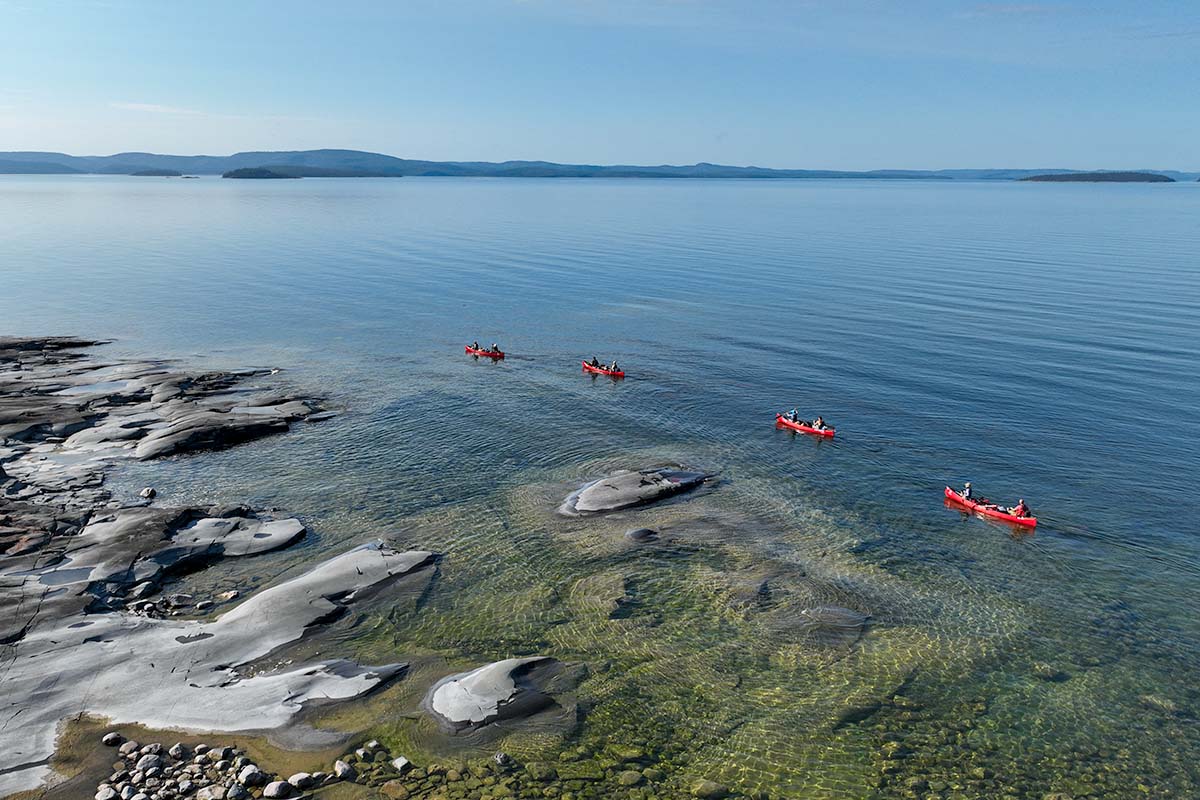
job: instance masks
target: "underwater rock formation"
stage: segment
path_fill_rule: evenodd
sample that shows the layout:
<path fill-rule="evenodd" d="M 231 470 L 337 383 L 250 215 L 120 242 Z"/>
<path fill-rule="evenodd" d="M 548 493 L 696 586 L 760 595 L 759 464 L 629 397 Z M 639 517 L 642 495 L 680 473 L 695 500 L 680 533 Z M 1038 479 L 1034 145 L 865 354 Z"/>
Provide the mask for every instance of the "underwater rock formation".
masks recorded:
<path fill-rule="evenodd" d="M 631 541 L 639 543 L 648 543 L 658 540 L 659 536 L 658 532 L 652 529 L 646 528 L 630 529 L 624 534 L 625 538 Z"/>
<path fill-rule="evenodd" d="M 865 629 L 870 616 L 851 609 L 833 606 L 817 607 L 799 611 L 797 629 L 816 644 L 829 647 L 849 647 L 857 642 Z"/>

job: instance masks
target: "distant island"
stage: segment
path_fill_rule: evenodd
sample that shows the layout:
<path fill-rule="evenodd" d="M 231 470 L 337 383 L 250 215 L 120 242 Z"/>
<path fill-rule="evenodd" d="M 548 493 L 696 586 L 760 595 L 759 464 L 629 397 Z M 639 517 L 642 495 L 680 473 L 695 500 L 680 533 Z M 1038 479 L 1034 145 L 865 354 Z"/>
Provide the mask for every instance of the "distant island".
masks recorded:
<path fill-rule="evenodd" d="M 268 168 L 257 167 L 255 168 L 240 168 L 229 171 L 222 174 L 222 178 L 241 179 L 294 179 L 301 176 L 284 174 Z"/>
<path fill-rule="evenodd" d="M 176 170 L 157 168 L 151 168 L 137 171 L 130 174 L 133 176 L 146 177 L 182 177 L 182 173 Z"/>
<path fill-rule="evenodd" d="M 1040 182 L 1124 182 L 1154 183 L 1175 182 L 1173 178 L 1161 174 L 1145 172 L 1085 172 L 1081 173 L 1067 173 L 1034 175 L 1019 179 L 1023 181 Z"/>
<path fill-rule="evenodd" d="M 189 175 L 221 175 L 245 169 L 267 170 L 281 177 L 388 177 L 630 178 L 717 179 L 855 179 L 880 180 L 1007 181 L 1046 176 L 1122 174 L 1109 171 L 1084 173 L 1077 169 L 1021 168 L 952 169 L 927 170 L 885 169 L 862 171 L 814 169 L 784 169 L 754 166 L 734 166 L 703 162 L 687 165 L 615 165 L 567 164 L 544 161 L 433 161 L 401 158 L 385 154 L 343 149 L 322 149 L 297 151 L 248 151 L 226 156 L 157 154 L 141 152 L 127 152 L 104 156 L 77 156 L 53 152 L 29 151 L 0 152 L 0 174 L 128 174 L 165 169 Z M 1174 170 L 1145 170 L 1134 173 L 1160 175 L 1175 180 L 1196 180 L 1200 173 Z"/>
<path fill-rule="evenodd" d="M 314 166 L 282 164 L 284 165 L 267 165 L 261 167 L 236 169 L 222 174 L 223 178 L 292 178 L 315 177 L 403 177 L 399 175 L 353 169 L 318 167 Z"/>

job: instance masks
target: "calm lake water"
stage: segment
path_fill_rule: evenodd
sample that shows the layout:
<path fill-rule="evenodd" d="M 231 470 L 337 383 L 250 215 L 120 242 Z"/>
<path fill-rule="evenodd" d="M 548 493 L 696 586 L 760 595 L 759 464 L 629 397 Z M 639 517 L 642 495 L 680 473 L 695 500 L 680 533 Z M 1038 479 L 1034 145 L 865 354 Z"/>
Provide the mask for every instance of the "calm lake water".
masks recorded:
<path fill-rule="evenodd" d="M 772 797 L 1138 797 L 1200 795 L 1200 617 L 1200 498 L 1200 186 L 846 181 L 723 181 L 454 179 L 247 181 L 5 176 L 0 179 L 0 334 L 76 334 L 116 340 L 105 352 L 225 366 L 278 365 L 291 385 L 328 396 L 345 414 L 256 446 L 125 469 L 118 490 L 154 483 L 169 501 L 234 500 L 280 506 L 309 520 L 314 534 L 300 548 L 193 576 L 192 584 L 267 582 L 375 535 L 445 553 L 436 584 L 418 608 L 380 606 L 321 645 L 322 654 L 415 664 L 405 681 L 326 723 L 373 732 L 417 760 L 496 748 L 573 767 L 614 762 L 613 742 L 638 748 L 668 773 L 668 787 L 702 777 Z M 513 729 L 500 740 L 447 742 L 409 715 L 428 683 L 446 672 L 529 652 L 589 665 L 575 698 L 586 711 L 578 728 Z M 552 509 L 578 483 L 615 469 L 678 463 L 719 472 L 718 484 L 684 501 L 601 519 L 563 520 Z M 966 480 L 997 500 L 1027 499 L 1041 521 L 1031 537 L 944 507 L 941 487 Z M 832 604 L 872 615 L 862 639 L 830 645 L 802 629 L 800 611 Z M 794 406 L 837 425 L 837 438 L 823 441 L 775 430 L 773 412 Z M 580 374 L 580 358 L 618 358 L 630 376 L 619 383 Z M 461 345 L 477 338 L 511 352 L 501 364 L 465 358 Z M 659 526 L 661 542 L 634 546 L 623 530 Z"/>

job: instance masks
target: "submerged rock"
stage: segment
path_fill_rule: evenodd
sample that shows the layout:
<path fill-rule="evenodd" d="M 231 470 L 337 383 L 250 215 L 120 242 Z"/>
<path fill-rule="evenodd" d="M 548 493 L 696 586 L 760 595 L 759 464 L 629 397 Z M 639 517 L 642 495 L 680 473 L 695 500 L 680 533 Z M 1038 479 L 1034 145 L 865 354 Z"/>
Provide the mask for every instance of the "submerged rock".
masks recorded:
<path fill-rule="evenodd" d="M 646 543 L 658 540 L 659 536 L 658 532 L 652 529 L 646 528 L 640 528 L 627 531 L 624 536 L 631 541 L 639 543 Z"/>
<path fill-rule="evenodd" d="M 728 789 L 720 784 L 709 780 L 703 780 L 695 784 L 691 791 L 692 796 L 701 800 L 720 800 L 728 796 Z"/>
<path fill-rule="evenodd" d="M 833 647 L 848 647 L 856 643 L 861 636 L 869 619 L 869 615 L 847 608 L 836 606 L 826 606 L 801 610 L 798 615 L 797 630 L 819 645 Z"/>
<path fill-rule="evenodd" d="M 1032 664 L 1031 671 L 1034 676 L 1042 680 L 1050 682 L 1063 682 L 1071 678 L 1066 672 L 1050 664 L 1042 662 Z"/>
<path fill-rule="evenodd" d="M 427 695 L 424 705 L 437 719 L 455 730 L 480 727 L 496 721 L 524 717 L 554 705 L 554 700 L 543 691 L 542 683 L 554 674 L 558 661 L 548 657 L 509 658 L 471 671 L 449 676 L 436 683 Z"/>
<path fill-rule="evenodd" d="M 569 515 L 601 513 L 652 503 L 665 498 L 697 487 L 712 476 L 708 473 L 679 470 L 665 467 L 629 472 L 622 472 L 589 483 L 570 495 L 559 508 L 560 512 Z"/>

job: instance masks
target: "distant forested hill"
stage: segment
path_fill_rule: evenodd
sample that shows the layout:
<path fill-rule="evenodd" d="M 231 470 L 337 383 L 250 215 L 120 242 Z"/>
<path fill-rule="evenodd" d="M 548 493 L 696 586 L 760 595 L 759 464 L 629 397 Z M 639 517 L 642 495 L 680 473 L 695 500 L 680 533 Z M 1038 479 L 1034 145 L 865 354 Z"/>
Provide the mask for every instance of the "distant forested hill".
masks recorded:
<path fill-rule="evenodd" d="M 1175 182 L 1172 178 L 1162 174 L 1142 172 L 1086 172 L 1084 173 L 1044 174 L 1021 178 L 1022 181 L 1041 182 L 1118 182 L 1122 183 L 1133 182 L 1154 183 Z"/>
<path fill-rule="evenodd" d="M 81 174 L 85 171 L 64 164 L 51 162 L 27 161 L 0 159 L 0 174 Z"/>

